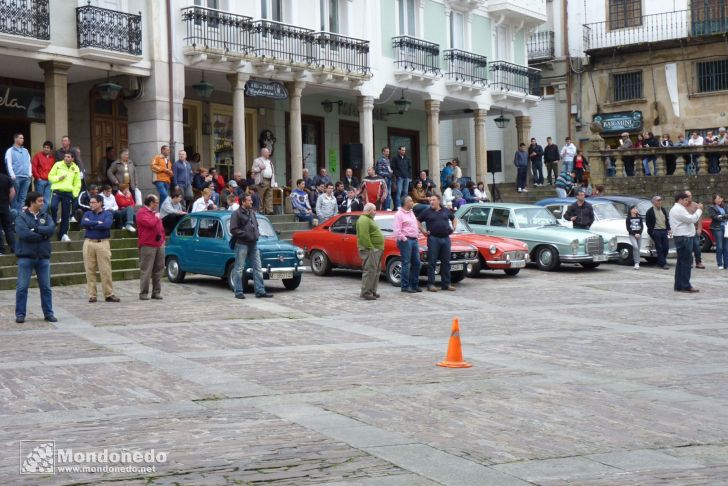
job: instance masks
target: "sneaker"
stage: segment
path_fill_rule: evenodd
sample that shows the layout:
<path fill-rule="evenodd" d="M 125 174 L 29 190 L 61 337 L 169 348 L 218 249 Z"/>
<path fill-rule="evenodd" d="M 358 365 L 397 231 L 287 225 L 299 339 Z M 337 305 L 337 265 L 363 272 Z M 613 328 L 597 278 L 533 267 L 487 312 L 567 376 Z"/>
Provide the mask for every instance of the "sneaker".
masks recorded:
<path fill-rule="evenodd" d="M 635 264 L 634 267 L 635 270 L 639 270 L 640 266 L 639 264 Z"/>
<path fill-rule="evenodd" d="M 522 188 L 518 188 L 517 191 L 518 192 L 520 193 L 524 191 L 523 190 Z"/>
<path fill-rule="evenodd" d="M 723 270 L 723 267 L 722 266 L 718 266 L 718 270 Z"/>
<path fill-rule="evenodd" d="M 126 225 L 124 229 L 127 231 L 134 233 L 136 232 L 136 230 L 133 226 L 129 224 L 130 225 Z"/>
<path fill-rule="evenodd" d="M 62 235 L 62 236 L 60 241 L 65 242 L 71 242 L 71 240 L 68 236 L 67 234 Z"/>
<path fill-rule="evenodd" d="M 77 221 L 75 217 L 76 216 L 71 216 L 70 221 L 70 223 L 76 223 Z"/>
<path fill-rule="evenodd" d="M 529 192 L 525 187 L 522 191 L 523 192 L 527 192 L 525 193 Z"/>

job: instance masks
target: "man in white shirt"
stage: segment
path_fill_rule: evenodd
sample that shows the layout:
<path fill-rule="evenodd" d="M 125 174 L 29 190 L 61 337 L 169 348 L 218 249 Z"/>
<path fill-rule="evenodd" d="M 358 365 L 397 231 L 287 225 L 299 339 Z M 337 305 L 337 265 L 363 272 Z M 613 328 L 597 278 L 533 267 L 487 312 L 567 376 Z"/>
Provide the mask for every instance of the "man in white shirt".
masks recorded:
<path fill-rule="evenodd" d="M 702 215 L 703 205 L 697 203 L 697 209 L 692 215 L 688 209 L 691 203 L 691 197 L 685 192 L 678 192 L 675 196 L 675 204 L 669 212 L 669 218 L 677 253 L 677 261 L 675 269 L 675 277 L 674 290 L 677 292 L 698 292 L 699 290 L 692 287 L 690 281 L 692 263 L 693 243 L 696 232 L 696 223 L 699 222 Z"/>
<path fill-rule="evenodd" d="M 575 155 L 576 157 L 577 150 L 576 146 L 572 143 L 570 137 L 566 137 L 565 144 L 562 149 L 560 154 L 563 164 L 563 168 L 566 173 L 570 173 L 573 169 L 573 162 Z"/>
<path fill-rule="evenodd" d="M 319 224 L 324 222 L 338 213 L 338 203 L 333 193 L 333 183 L 328 183 L 325 187 L 325 192 L 318 197 L 316 203 L 316 214 Z"/>
<path fill-rule="evenodd" d="M 255 182 L 259 187 L 262 209 L 261 214 L 273 214 L 272 189 L 275 185 L 274 169 L 272 161 L 270 159 L 270 151 L 266 148 L 260 149 L 260 156 L 254 160 L 251 170 Z"/>

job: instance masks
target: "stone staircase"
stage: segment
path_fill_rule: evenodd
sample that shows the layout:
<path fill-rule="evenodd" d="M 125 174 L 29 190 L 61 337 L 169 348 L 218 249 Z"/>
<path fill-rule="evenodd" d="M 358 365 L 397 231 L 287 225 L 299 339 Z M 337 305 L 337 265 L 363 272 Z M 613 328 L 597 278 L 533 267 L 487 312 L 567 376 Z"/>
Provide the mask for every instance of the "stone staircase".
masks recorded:
<path fill-rule="evenodd" d="M 51 286 L 65 285 L 86 284 L 86 279 L 82 252 L 84 232 L 78 230 L 78 225 L 73 223 L 69 232 L 70 242 L 52 241 L 51 268 Z M 113 281 L 130 280 L 139 278 L 137 241 L 136 233 L 131 233 L 125 230 L 112 230 L 111 240 Z M 297 222 L 294 216 L 289 214 L 268 216 L 276 230 L 280 231 L 280 239 L 290 241 L 294 232 L 308 229 L 308 223 Z M 0 290 L 15 289 L 17 277 L 17 258 L 13 255 L 1 255 L 0 260 Z M 36 278 L 34 274 L 31 281 L 31 287 L 37 287 Z"/>
<path fill-rule="evenodd" d="M 514 183 L 504 183 L 497 186 L 500 193 L 502 202 L 510 202 L 515 203 L 530 204 L 543 199 L 552 197 L 556 197 L 556 192 L 554 186 L 545 185 L 541 187 L 528 187 L 528 193 L 518 193 Z"/>

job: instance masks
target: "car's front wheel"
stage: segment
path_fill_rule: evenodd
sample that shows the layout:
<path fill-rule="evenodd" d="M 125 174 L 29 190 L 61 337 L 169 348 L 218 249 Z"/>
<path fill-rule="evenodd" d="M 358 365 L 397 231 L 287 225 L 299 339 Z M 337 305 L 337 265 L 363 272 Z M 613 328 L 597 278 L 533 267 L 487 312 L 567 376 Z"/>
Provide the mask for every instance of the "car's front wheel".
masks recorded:
<path fill-rule="evenodd" d="M 187 272 L 182 271 L 177 257 L 171 256 L 167 258 L 166 266 L 166 270 L 167 276 L 169 281 L 173 283 L 183 283 L 186 273 Z"/>
<path fill-rule="evenodd" d="M 558 269 L 560 265 L 559 255 L 557 250 L 549 246 L 543 246 L 537 250 L 536 258 L 536 262 L 540 270 L 547 271 L 554 271 Z"/>
<path fill-rule="evenodd" d="M 711 239 L 703 232 L 701 232 L 700 237 L 701 252 L 710 252 L 712 248 L 713 245 Z"/>
<path fill-rule="evenodd" d="M 506 269 L 504 270 L 505 274 L 509 276 L 513 276 L 517 275 L 520 271 L 520 269 L 516 268 L 514 269 Z"/>
<path fill-rule="evenodd" d="M 582 262 L 581 265 L 584 268 L 589 269 L 593 269 L 599 267 L 600 263 L 598 262 Z"/>
<path fill-rule="evenodd" d="M 398 258 L 392 258 L 387 262 L 386 269 L 386 277 L 388 282 L 392 285 L 397 287 L 401 286 L 401 280 L 402 264 L 401 259 L 397 257 Z"/>
<path fill-rule="evenodd" d="M 237 275 L 235 271 L 235 262 L 231 260 L 226 267 L 226 272 L 225 270 L 224 278 L 227 283 L 228 287 L 233 291 L 235 290 L 235 280 L 237 279 Z"/>
<path fill-rule="evenodd" d="M 633 248 L 631 245 L 621 244 L 618 247 L 618 263 L 622 265 L 633 265 Z"/>
<path fill-rule="evenodd" d="M 477 263 L 468 263 L 466 266 L 467 277 L 474 278 L 479 276 L 482 269 L 487 268 L 487 266 L 483 260 L 481 255 L 478 255 L 478 259 Z"/>
<path fill-rule="evenodd" d="M 324 252 L 320 250 L 314 250 L 311 254 L 311 265 L 312 271 L 315 275 L 320 276 L 324 276 L 330 274 L 332 268 L 330 260 Z"/>
<path fill-rule="evenodd" d="M 465 279 L 466 275 L 466 270 L 462 270 L 460 271 L 451 272 L 451 283 L 455 284 L 456 283 L 460 282 Z"/>
<path fill-rule="evenodd" d="M 282 280 L 284 287 L 288 290 L 294 290 L 299 287 L 300 284 L 302 279 L 302 275 L 298 274 L 289 279 L 284 279 Z"/>

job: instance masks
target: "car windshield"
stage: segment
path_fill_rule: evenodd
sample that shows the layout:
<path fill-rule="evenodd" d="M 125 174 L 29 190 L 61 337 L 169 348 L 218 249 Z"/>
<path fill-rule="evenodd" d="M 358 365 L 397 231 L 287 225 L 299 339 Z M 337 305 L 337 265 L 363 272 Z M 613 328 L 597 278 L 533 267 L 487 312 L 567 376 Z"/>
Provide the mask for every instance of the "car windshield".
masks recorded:
<path fill-rule="evenodd" d="M 375 220 L 379 226 L 380 230 L 384 233 L 393 233 L 393 216 L 385 216 L 381 217 L 377 216 Z"/>
<path fill-rule="evenodd" d="M 458 218 L 457 222 L 457 226 L 455 230 L 456 233 L 471 233 L 473 232 L 469 225 L 463 220 Z"/>
<path fill-rule="evenodd" d="M 640 200 L 637 204 L 638 211 L 640 215 L 645 216 L 647 212 L 652 206 L 652 205 L 651 201 L 647 200 Z"/>
<path fill-rule="evenodd" d="M 596 220 L 621 219 L 624 218 L 616 208 L 610 203 L 593 203 L 593 209 L 594 215 Z"/>
<path fill-rule="evenodd" d="M 553 215 L 545 208 L 522 208 L 514 210 L 516 222 L 519 228 L 530 228 L 546 226 L 558 226 L 559 224 Z"/>
<path fill-rule="evenodd" d="M 260 237 L 265 238 L 272 238 L 276 239 L 277 235 L 272 225 L 269 221 L 258 218 L 257 220 L 258 222 Z M 231 219 L 227 217 L 225 224 L 228 234 L 230 234 L 230 223 Z"/>

